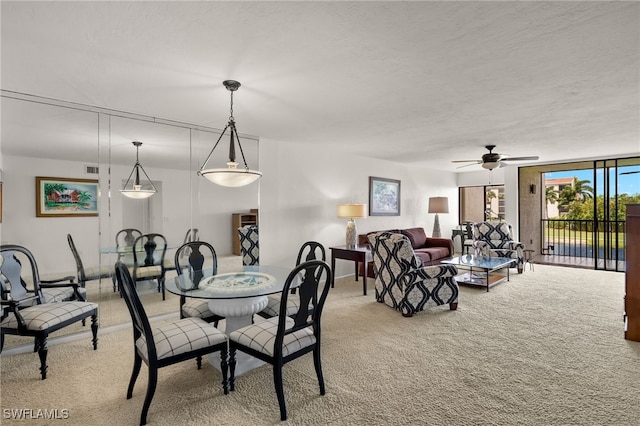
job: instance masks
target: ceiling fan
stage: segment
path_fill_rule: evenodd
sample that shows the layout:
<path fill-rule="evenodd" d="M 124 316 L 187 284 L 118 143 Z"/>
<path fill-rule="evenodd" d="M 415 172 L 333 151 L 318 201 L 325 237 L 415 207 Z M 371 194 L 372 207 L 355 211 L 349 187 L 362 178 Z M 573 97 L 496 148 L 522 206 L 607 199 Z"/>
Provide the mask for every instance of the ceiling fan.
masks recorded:
<path fill-rule="evenodd" d="M 621 175 L 628 175 L 633 174 L 640 173 L 640 169 L 639 171 L 633 171 L 623 172 L 619 174 Z"/>
<path fill-rule="evenodd" d="M 495 168 L 507 166 L 509 161 L 515 161 L 536 160 L 540 158 L 538 156 L 512 157 L 502 154 L 492 152 L 496 145 L 486 145 L 485 147 L 489 152 L 483 155 L 482 156 L 481 160 L 454 160 L 453 163 L 470 163 L 457 168 L 466 167 L 471 165 L 480 164 L 484 168 L 490 170 Z"/>

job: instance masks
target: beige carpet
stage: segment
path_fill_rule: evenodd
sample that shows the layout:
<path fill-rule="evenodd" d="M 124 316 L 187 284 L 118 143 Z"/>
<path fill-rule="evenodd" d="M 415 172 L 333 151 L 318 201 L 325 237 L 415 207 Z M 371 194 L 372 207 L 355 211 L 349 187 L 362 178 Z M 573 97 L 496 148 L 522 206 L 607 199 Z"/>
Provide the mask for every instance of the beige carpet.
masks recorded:
<path fill-rule="evenodd" d="M 457 312 L 441 306 L 407 319 L 361 292 L 361 283 L 342 278 L 331 291 L 323 319 L 323 357 L 327 394 L 319 396 L 311 355 L 287 364 L 284 374 L 285 392 L 289 413 L 288 425 L 375 425 L 408 424 L 509 425 L 637 425 L 640 420 L 640 344 L 623 339 L 624 274 L 536 265 L 535 270 L 512 276 L 512 280 L 492 288 L 490 292 L 463 286 Z M 24 408 L 69 410 L 68 425 L 134 425 L 138 422 L 146 385 L 145 366 L 131 400 L 124 399 L 132 362 L 132 339 L 130 329 L 101 335 L 98 351 L 91 351 L 90 338 L 50 346 L 48 379 L 40 381 L 38 355 L 31 353 L 1 357 L 2 410 Z M 159 384 L 149 414 L 149 425 L 271 425 L 280 423 L 270 367 L 264 366 L 237 378 L 237 390 L 225 397 L 219 385 L 221 375 L 207 363 L 200 372 L 191 361 L 160 370 Z M 38 424 L 58 424 L 62 421 L 32 420 Z M 19 423 L 3 419 L 2 424 Z"/>

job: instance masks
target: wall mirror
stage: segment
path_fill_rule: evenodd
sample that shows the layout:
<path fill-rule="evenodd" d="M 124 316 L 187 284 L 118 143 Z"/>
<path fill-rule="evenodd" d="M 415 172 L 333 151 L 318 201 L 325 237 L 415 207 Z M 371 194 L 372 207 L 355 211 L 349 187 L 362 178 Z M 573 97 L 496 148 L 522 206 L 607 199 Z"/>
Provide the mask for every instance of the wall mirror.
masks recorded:
<path fill-rule="evenodd" d="M 85 266 L 113 265 L 118 256 L 113 251 L 116 232 L 127 227 L 140 227 L 142 232 L 162 233 L 169 243 L 165 262 L 171 265 L 175 249 L 182 244 L 188 231 L 197 227 L 199 239 L 209 242 L 215 247 L 222 268 L 241 267 L 241 258 L 232 254 L 233 239 L 238 233 L 232 229 L 232 214 L 259 210 L 259 181 L 244 187 L 232 188 L 218 186 L 195 174 L 221 134 L 217 129 L 69 103 L 2 91 L 2 144 L 0 148 L 3 189 L 3 220 L 0 226 L 1 242 L 24 245 L 34 253 L 42 276 L 53 277 L 75 273 L 75 263 L 66 239 L 67 234 L 71 234 Z M 99 181 L 99 215 L 95 217 L 35 217 L 35 176 L 94 179 Z M 100 304 L 100 327 L 104 328 L 130 322 L 130 317 L 110 278 L 88 283 L 87 287 L 90 299 Z M 120 192 L 136 161 L 136 151 L 132 141 L 140 141 L 139 161 L 159 191 L 147 200 L 126 199 Z M 164 302 L 153 281 L 139 284 L 139 291 L 150 316 L 178 312 L 179 298 L 168 293 Z M 251 168 L 258 168 L 258 137 L 241 135 L 242 146 Z M 226 134 L 210 160 L 217 167 L 223 167 L 227 160 L 228 140 Z M 23 340 L 6 341 L 6 346 L 32 344 Z M 175 278 L 175 271 L 168 270 L 166 280 Z M 80 328 L 68 332 L 84 331 Z"/>

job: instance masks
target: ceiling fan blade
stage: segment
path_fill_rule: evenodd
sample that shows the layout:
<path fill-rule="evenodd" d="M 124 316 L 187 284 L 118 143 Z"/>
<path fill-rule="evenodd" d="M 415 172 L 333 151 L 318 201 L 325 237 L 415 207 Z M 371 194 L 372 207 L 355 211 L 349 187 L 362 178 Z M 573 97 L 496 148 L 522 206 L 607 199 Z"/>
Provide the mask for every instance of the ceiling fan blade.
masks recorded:
<path fill-rule="evenodd" d="M 483 162 L 480 160 L 452 160 L 452 163 L 457 163 L 466 162 L 471 163 L 480 164 Z"/>
<path fill-rule="evenodd" d="M 540 158 L 537 156 L 526 156 L 524 157 L 506 157 L 501 159 L 501 161 L 518 161 L 533 160 L 537 160 Z"/>
<path fill-rule="evenodd" d="M 464 168 L 465 167 L 477 165 L 482 163 L 480 162 L 474 162 L 472 163 L 456 167 L 456 169 Z"/>
<path fill-rule="evenodd" d="M 621 175 L 628 175 L 633 174 L 640 173 L 640 171 L 631 171 L 627 172 L 623 172 L 619 174 Z"/>

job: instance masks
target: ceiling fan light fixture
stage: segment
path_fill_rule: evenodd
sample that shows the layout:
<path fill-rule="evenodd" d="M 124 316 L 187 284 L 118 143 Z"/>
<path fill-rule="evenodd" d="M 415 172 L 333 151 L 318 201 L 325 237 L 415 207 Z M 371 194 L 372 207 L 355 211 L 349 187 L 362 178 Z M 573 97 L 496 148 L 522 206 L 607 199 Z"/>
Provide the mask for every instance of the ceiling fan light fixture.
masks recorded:
<path fill-rule="evenodd" d="M 247 164 L 237 131 L 233 114 L 233 92 L 237 91 L 241 84 L 233 80 L 225 80 L 223 84 L 227 90 L 231 91 L 230 114 L 229 121 L 223 130 L 215 144 L 197 174 L 206 178 L 210 181 L 221 186 L 232 187 L 238 187 L 247 185 L 254 182 L 263 176 L 259 170 L 251 170 Z M 227 163 L 227 168 L 213 168 L 205 169 L 206 166 L 214 151 L 227 130 L 228 128 L 230 133 L 229 148 L 229 159 Z M 244 164 L 244 168 L 238 168 L 238 163 L 236 162 L 235 147 L 236 141 L 240 151 Z"/>
<path fill-rule="evenodd" d="M 491 170 L 500 166 L 500 161 L 497 161 L 493 162 L 485 162 L 481 164 L 483 168 L 490 170 Z"/>
<path fill-rule="evenodd" d="M 122 190 L 120 190 L 121 194 L 129 198 L 136 199 L 143 199 L 148 198 L 157 192 L 157 190 L 139 161 L 139 148 L 142 144 L 142 142 L 136 141 L 131 142 L 136 148 L 136 162 Z M 150 187 L 144 188 L 140 179 L 140 170 L 142 172 L 148 181 Z M 132 179 L 133 175 L 135 176 L 133 182 Z"/>

